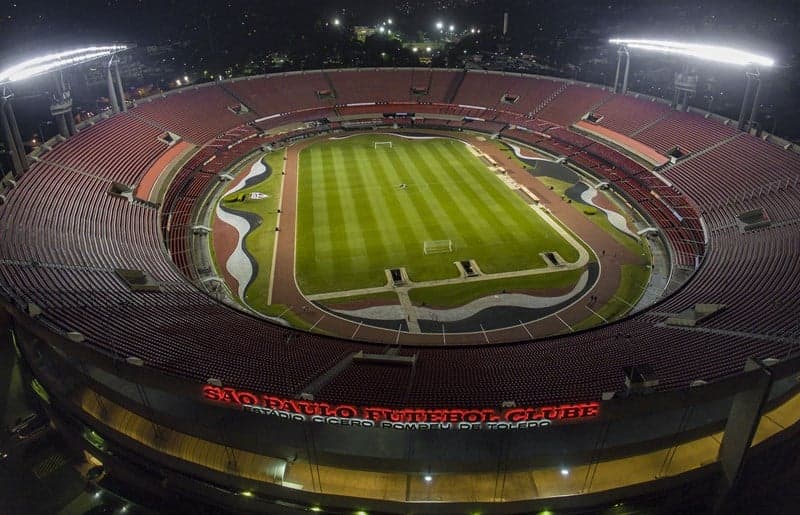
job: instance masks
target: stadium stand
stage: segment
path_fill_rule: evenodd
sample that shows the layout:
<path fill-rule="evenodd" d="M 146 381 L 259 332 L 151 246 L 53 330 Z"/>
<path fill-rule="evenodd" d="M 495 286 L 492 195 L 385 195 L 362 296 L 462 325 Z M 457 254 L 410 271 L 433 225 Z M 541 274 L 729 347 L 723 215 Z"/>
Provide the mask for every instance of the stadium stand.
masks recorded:
<path fill-rule="evenodd" d="M 260 116 L 267 116 L 279 113 L 286 113 L 302 109 L 329 106 L 334 102 L 319 99 L 317 93 L 329 88 L 327 81 L 318 73 L 307 74 L 299 72 L 285 74 L 244 78 L 224 83 L 224 87 L 240 98 Z"/>
<path fill-rule="evenodd" d="M 170 94 L 138 102 L 138 107 L 130 112 L 134 115 L 157 126 L 175 133 L 194 144 L 202 144 L 224 132 L 255 119 L 254 113 L 248 112 L 235 113 L 240 107 L 240 103 L 235 97 L 216 85 L 182 89 Z M 208 112 L 215 115 L 211 118 L 207 117 Z"/>
<path fill-rule="evenodd" d="M 661 102 L 635 98 L 630 96 L 614 95 L 593 111 L 594 115 L 603 117 L 599 123 L 603 126 L 625 135 L 631 135 L 666 116 L 670 111 L 669 105 Z"/>
<path fill-rule="evenodd" d="M 611 96 L 611 93 L 600 88 L 582 85 L 568 85 L 564 90 L 537 112 L 535 116 L 562 126 L 566 127 L 578 120 L 595 106 Z"/>
<path fill-rule="evenodd" d="M 210 299 L 183 277 L 163 251 L 160 228 L 171 213 L 172 227 L 185 230 L 167 234 L 168 245 L 180 270 L 187 273 L 185 229 L 194 202 L 220 171 L 256 146 L 281 136 L 262 137 L 246 125 L 255 115 L 236 115 L 228 108 L 237 101 L 219 85 L 188 89 L 141 103 L 127 114 L 107 119 L 58 146 L 22 177 L 0 208 L 0 272 L 4 289 L 20 307 L 31 301 L 44 309 L 40 319 L 55 331 L 81 331 L 89 345 L 111 355 L 134 355 L 166 374 L 204 383 L 211 373 L 229 385 L 293 397 L 346 355 L 362 350 L 381 353 L 383 346 L 290 330 L 246 315 Z M 509 127 L 502 136 L 551 149 L 619 185 L 663 228 L 679 257 L 678 265 L 692 266 L 691 257 L 705 255 L 704 262 L 688 285 L 657 306 L 658 312 L 678 311 L 698 302 L 726 303 L 725 311 L 700 328 L 665 327 L 662 316 L 648 311 L 612 324 L 581 333 L 507 345 L 441 348 L 404 348 L 418 356 L 413 375 L 366 365 L 350 366 L 319 391 L 318 399 L 342 402 L 380 402 L 388 406 L 463 407 L 496 406 L 507 400 L 530 404 L 597 399 L 601 392 L 621 388 L 621 367 L 630 362 L 652 363 L 660 381 L 657 390 L 680 389 L 696 379 L 711 381 L 740 372 L 745 358 L 784 356 L 791 350 L 791 343 L 774 336 L 792 331 L 798 291 L 797 209 L 798 191 L 787 186 L 758 197 L 758 202 L 786 223 L 745 234 L 719 221 L 709 234 L 709 254 L 691 245 L 700 229 L 693 201 L 708 219 L 725 218 L 738 209 L 732 201 L 765 182 L 797 179 L 800 156 L 745 134 L 731 140 L 729 128 L 697 117 L 670 114 L 667 105 L 615 96 L 596 111 L 605 113 L 603 124 L 629 134 L 650 125 L 638 134 L 646 141 L 688 119 L 690 141 L 670 140 L 696 153 L 663 172 L 676 186 L 658 185 L 644 168 L 621 154 L 560 128 L 534 121 L 546 134 Z M 164 200 L 161 221 L 156 210 L 107 193 L 112 182 L 134 184 L 167 147 L 155 137 L 166 129 L 204 146 L 179 170 Z M 322 107 L 314 91 L 329 83 L 319 74 L 305 73 L 231 82 L 224 85 L 261 114 Z M 456 94 L 458 103 L 496 108 L 502 93 L 532 94 L 524 110 L 545 98 L 559 86 L 553 81 L 527 88 L 526 79 L 468 72 Z M 604 97 L 570 85 L 549 103 L 552 122 L 584 109 L 567 110 L 563 103 L 570 97 L 582 98 L 584 106 Z M 145 270 L 161 284 L 158 292 L 131 292 L 114 273 L 118 268 Z M 350 87 L 352 73 L 369 75 L 363 94 L 377 98 L 381 92 L 368 93 L 369 84 L 383 88 L 388 82 L 379 70 L 330 74 L 338 90 Z M 430 96 L 449 95 L 460 75 L 454 72 L 432 72 Z M 407 94 L 412 75 L 404 71 L 397 86 L 392 95 Z M 753 294 L 744 300 L 735 287 L 745 281 L 753 286 Z M 484 130 L 512 121 L 501 119 L 472 126 Z M 668 206 L 680 211 L 688 222 L 680 223 Z M 443 112 L 462 113 L 463 109 L 434 106 Z M 220 327 L 227 328 L 221 345 Z M 660 192 L 661 202 L 650 191 Z"/>

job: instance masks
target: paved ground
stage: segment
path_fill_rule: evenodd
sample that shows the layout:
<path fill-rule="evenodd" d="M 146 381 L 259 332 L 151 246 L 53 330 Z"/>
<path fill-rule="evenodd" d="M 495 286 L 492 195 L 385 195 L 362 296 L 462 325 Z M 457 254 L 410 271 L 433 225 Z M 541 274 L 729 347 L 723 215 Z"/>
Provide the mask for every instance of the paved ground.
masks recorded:
<path fill-rule="evenodd" d="M 127 506 L 126 515 L 141 515 L 154 512 L 148 511 L 108 491 L 87 484 L 80 472 L 81 467 L 86 468 L 86 463 L 80 458 L 67 450 L 67 445 L 59 434 L 51 429 L 44 437 L 31 441 L 19 442 L 12 439 L 6 428 L 19 417 L 40 409 L 37 399 L 23 379 L 24 375 L 9 337 L 8 329 L 0 324 L 0 421 L 0 449 L 8 453 L 8 458 L 0 461 L 0 515 L 81 515 L 91 513 L 119 513 L 122 506 Z"/>

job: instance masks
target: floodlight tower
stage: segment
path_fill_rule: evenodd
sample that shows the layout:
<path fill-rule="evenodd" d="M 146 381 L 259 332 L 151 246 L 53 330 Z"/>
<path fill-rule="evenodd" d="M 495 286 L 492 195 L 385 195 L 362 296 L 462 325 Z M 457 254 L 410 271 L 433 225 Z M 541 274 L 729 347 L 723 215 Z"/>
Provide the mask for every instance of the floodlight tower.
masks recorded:
<path fill-rule="evenodd" d="M 623 95 L 627 90 L 627 81 L 629 66 L 629 48 L 651 51 L 726 64 L 744 67 L 747 84 L 740 112 L 738 126 L 741 131 L 754 125 L 759 110 L 761 78 L 759 68 L 774 66 L 774 59 L 733 48 L 694 43 L 654 40 L 628 39 L 614 39 L 609 40 L 611 44 L 619 45 L 617 71 L 614 88 L 616 93 L 618 87 L 622 56 L 626 56 L 625 77 L 622 87 Z M 676 91 L 672 107 L 683 110 L 688 109 L 688 96 L 696 91 L 697 75 L 688 73 L 688 65 L 684 65 L 684 72 L 676 74 L 674 86 Z M 749 101 L 751 101 L 749 118 L 746 119 Z"/>
<path fill-rule="evenodd" d="M 751 68 L 745 71 L 746 83 L 745 93 L 743 98 L 738 121 L 738 126 L 739 130 L 745 130 L 745 127 L 752 128 L 755 124 L 760 104 L 761 81 L 760 72 L 757 64 L 753 64 Z M 748 100 L 752 93 L 752 102 L 749 117 L 745 122 L 745 117 L 747 113 Z"/>
<path fill-rule="evenodd" d="M 2 89 L 0 97 L 0 128 L 13 164 L 14 175 L 18 176 L 28 169 L 29 165 L 15 116 L 11 104 L 13 93 L 10 88 L 12 83 L 44 75 L 52 74 L 55 87 L 50 108 L 61 136 L 65 138 L 75 134 L 76 130 L 72 113 L 72 98 L 68 83 L 64 82 L 63 69 L 92 61 L 104 57 L 110 57 L 108 75 L 110 97 L 116 107 L 114 112 L 119 112 L 119 107 L 116 103 L 116 95 L 111 74 L 111 66 L 115 55 L 132 47 L 124 45 L 108 45 L 106 46 L 94 46 L 55 53 L 34 58 L 0 71 L 0 85 Z M 123 100 L 123 110 L 126 110 L 121 80 L 117 66 L 115 63 L 117 83 Z"/>
<path fill-rule="evenodd" d="M 618 59 L 614 83 L 614 92 L 617 93 L 626 94 L 628 85 L 630 62 L 630 53 L 626 45 L 623 44 L 617 49 Z M 625 60 L 624 75 L 621 90 L 619 88 L 620 73 L 622 64 L 623 56 Z"/>
<path fill-rule="evenodd" d="M 675 73 L 674 84 L 675 91 L 672 106 L 672 108 L 684 112 L 688 110 L 688 102 L 690 95 L 693 96 L 696 94 L 698 79 L 698 74 L 690 72 L 688 64 L 684 64 L 682 71 Z"/>
<path fill-rule="evenodd" d="M 14 94 L 4 85 L 2 95 L 0 95 L 0 125 L 2 126 L 3 134 L 8 153 L 10 154 L 15 175 L 19 175 L 28 170 L 29 165 L 21 137 L 12 106 L 10 101 Z"/>
<path fill-rule="evenodd" d="M 72 104 L 71 91 L 67 83 L 64 81 L 63 72 L 59 70 L 53 73 L 53 78 L 55 85 L 55 90 L 52 96 L 50 108 L 50 112 L 54 119 L 59 133 L 62 137 L 66 138 L 76 133 L 74 121 L 72 114 Z"/>

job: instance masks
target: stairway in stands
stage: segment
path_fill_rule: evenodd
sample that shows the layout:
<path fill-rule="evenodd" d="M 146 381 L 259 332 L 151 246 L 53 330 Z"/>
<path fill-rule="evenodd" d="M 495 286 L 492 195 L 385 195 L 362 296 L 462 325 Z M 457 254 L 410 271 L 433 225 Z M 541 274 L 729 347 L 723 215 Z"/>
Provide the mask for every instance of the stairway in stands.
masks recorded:
<path fill-rule="evenodd" d="M 529 113 L 529 116 L 533 118 L 558 96 L 566 90 L 568 85 L 566 82 L 563 82 L 560 87 L 539 103 L 539 105 Z"/>
<path fill-rule="evenodd" d="M 452 104 L 460 88 L 466 77 L 467 71 L 465 70 L 458 74 L 453 79 L 447 91 L 445 98 L 445 103 Z"/>
<path fill-rule="evenodd" d="M 245 107 L 248 111 L 253 113 L 257 118 L 262 116 L 262 114 L 258 112 L 250 106 L 231 89 L 227 87 L 225 82 L 220 84 L 222 90 L 232 97 L 241 105 Z"/>

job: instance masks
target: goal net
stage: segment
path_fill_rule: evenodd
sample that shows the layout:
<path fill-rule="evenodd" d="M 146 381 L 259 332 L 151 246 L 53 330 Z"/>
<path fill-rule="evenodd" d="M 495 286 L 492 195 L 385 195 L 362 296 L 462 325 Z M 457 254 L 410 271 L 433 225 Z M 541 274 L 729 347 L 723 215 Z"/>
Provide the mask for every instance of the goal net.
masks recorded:
<path fill-rule="evenodd" d="M 389 141 L 377 141 L 375 142 L 374 143 L 374 148 L 376 149 L 380 147 L 384 147 L 393 148 L 393 142 Z"/>
<path fill-rule="evenodd" d="M 425 255 L 431 254 L 446 253 L 453 251 L 453 245 L 451 240 L 433 240 L 429 241 L 424 242 L 423 250 Z"/>

